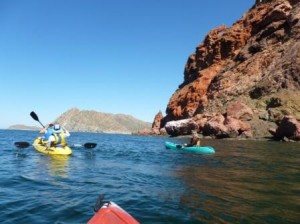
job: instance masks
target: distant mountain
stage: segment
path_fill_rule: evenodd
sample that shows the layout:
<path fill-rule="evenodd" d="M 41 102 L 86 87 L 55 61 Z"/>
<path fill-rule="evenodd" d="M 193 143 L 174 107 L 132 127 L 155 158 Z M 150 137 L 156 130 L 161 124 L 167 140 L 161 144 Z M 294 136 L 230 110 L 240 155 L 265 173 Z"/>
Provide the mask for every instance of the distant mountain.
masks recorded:
<path fill-rule="evenodd" d="M 119 133 L 130 134 L 137 131 L 142 129 L 151 127 L 151 123 L 142 121 L 137 119 L 130 115 L 118 114 L 105 113 L 89 110 L 80 110 L 76 108 L 72 108 L 61 115 L 54 121 L 60 124 L 70 131 L 87 132 L 110 133 Z"/>
<path fill-rule="evenodd" d="M 17 125 L 13 125 L 8 127 L 8 129 L 13 130 L 39 130 L 42 128 L 34 126 L 29 126 L 18 124 Z"/>

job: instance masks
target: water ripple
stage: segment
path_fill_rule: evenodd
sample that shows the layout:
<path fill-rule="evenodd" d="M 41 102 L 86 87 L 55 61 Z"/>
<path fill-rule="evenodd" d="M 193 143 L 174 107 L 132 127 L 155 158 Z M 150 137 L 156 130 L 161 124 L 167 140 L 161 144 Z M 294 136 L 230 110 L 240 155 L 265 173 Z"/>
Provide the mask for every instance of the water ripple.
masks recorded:
<path fill-rule="evenodd" d="M 36 152 L 32 147 L 22 150 L 16 149 L 13 144 L 16 141 L 26 141 L 31 142 L 36 136 L 37 132 L 15 131 L 0 131 L 0 148 L 2 152 L 0 156 L 0 219 L 1 223 L 85 223 L 93 214 L 93 207 L 99 194 L 104 194 L 106 199 L 114 201 L 129 212 L 142 223 L 297 223 L 300 219 L 299 215 L 300 201 L 300 169 L 299 144 L 293 143 L 284 144 L 275 142 L 203 140 L 203 144 L 212 145 L 216 150 L 216 154 L 207 156 L 180 151 L 165 150 L 164 141 L 172 141 L 180 143 L 186 142 L 185 138 L 146 137 L 126 135 L 99 134 L 85 133 L 72 133 L 70 144 L 83 144 L 87 142 L 95 142 L 99 145 L 94 149 L 74 148 L 72 157 L 50 157 Z"/>

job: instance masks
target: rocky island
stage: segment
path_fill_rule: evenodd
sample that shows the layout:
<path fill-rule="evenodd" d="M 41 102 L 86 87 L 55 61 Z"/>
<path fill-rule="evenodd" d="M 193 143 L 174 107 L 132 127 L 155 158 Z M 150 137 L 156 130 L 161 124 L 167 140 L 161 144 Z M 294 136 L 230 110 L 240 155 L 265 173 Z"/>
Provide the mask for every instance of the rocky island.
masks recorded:
<path fill-rule="evenodd" d="M 105 113 L 92 110 L 80 110 L 77 108 L 71 108 L 62 114 L 57 118 L 50 123 L 58 123 L 64 126 L 68 130 L 72 132 L 84 132 L 105 133 L 109 133 L 130 134 L 144 128 L 148 128 L 151 127 L 151 123 L 142 121 L 137 119 L 130 115 L 120 114 Z M 26 130 L 40 130 L 42 127 L 33 127 L 21 125 L 13 125 L 7 129 Z M 47 125 L 46 123 L 43 125 Z"/>
<path fill-rule="evenodd" d="M 75 132 L 84 132 L 107 133 L 112 133 L 131 134 L 131 133 L 141 129 L 150 127 L 151 125 L 150 123 L 139 120 L 135 118 L 130 115 L 120 114 L 116 114 L 99 112 L 92 110 L 80 110 L 77 108 L 72 108 L 59 116 L 53 123 L 58 123 L 64 126 L 69 130 Z"/>

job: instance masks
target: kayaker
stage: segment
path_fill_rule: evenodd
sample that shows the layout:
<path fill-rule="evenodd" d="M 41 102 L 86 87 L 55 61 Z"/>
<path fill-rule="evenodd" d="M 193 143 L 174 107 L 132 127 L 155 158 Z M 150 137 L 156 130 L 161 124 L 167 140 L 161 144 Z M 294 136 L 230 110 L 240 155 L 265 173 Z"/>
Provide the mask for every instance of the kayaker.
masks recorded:
<path fill-rule="evenodd" d="M 55 124 L 53 128 L 53 132 L 51 136 L 49 137 L 47 145 L 49 147 L 56 146 L 61 146 L 63 147 L 67 145 L 66 138 L 70 136 L 70 134 L 65 128 L 60 126 L 59 124 Z"/>
<path fill-rule="evenodd" d="M 52 135 L 53 131 L 54 124 L 50 123 L 47 128 L 43 128 L 40 132 L 40 134 L 43 134 L 42 138 L 41 138 L 44 144 L 45 142 L 45 145 L 47 140 L 48 142 L 49 137 Z"/>
<path fill-rule="evenodd" d="M 189 144 L 184 144 L 185 147 L 198 146 L 202 145 L 201 144 L 200 137 L 197 132 L 198 131 L 193 130 L 192 133 L 192 137 Z"/>

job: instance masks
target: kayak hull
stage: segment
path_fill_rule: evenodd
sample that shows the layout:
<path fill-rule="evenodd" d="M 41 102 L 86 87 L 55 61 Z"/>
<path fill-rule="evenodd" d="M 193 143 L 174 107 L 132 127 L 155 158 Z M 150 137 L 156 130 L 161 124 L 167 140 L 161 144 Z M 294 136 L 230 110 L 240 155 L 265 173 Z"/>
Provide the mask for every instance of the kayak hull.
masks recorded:
<path fill-rule="evenodd" d="M 33 147 L 38 151 L 44 154 L 51 155 L 71 155 L 72 153 L 72 152 L 71 148 L 67 146 L 63 147 L 46 147 L 45 145 L 41 144 L 41 138 L 39 137 L 35 139 L 33 143 Z"/>
<path fill-rule="evenodd" d="M 165 142 L 165 146 L 167 149 L 178 150 L 188 151 L 190 152 L 206 154 L 214 154 L 215 152 L 214 148 L 210 146 L 199 146 L 185 147 L 179 144 L 177 144 L 170 142 L 166 141 L 168 142 Z"/>
<path fill-rule="evenodd" d="M 88 222 L 88 224 L 135 224 L 139 224 L 139 222 L 135 219 L 128 213 L 116 204 L 113 202 L 108 203 L 105 203 Z"/>

